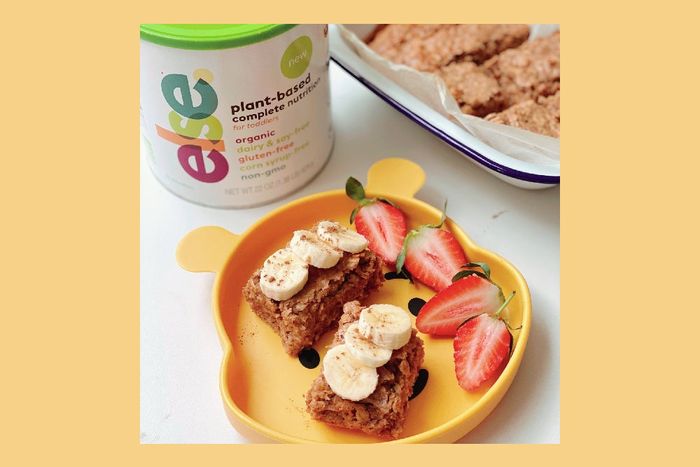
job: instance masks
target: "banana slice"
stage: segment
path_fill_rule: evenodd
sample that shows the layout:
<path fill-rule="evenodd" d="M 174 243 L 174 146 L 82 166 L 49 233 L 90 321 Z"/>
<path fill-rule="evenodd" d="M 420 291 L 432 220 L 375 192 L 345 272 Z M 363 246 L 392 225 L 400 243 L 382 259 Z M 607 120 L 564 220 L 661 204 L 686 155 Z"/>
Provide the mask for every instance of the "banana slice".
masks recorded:
<path fill-rule="evenodd" d="M 366 366 L 352 356 L 349 350 L 345 344 L 340 344 L 328 350 L 323 361 L 323 374 L 332 391 L 339 396 L 346 400 L 357 401 L 364 399 L 375 391 L 378 381 L 378 374 L 376 369 L 371 367 Z"/>
<path fill-rule="evenodd" d="M 291 250 L 298 256 L 312 266 L 323 269 L 331 268 L 336 265 L 342 256 L 342 252 L 334 248 L 320 239 L 316 233 L 306 230 L 299 230 L 294 232 L 290 245 Z"/>
<path fill-rule="evenodd" d="M 358 323 L 356 322 L 348 326 L 344 334 L 344 339 L 345 345 L 348 349 L 353 357 L 365 365 L 374 368 L 379 367 L 388 362 L 392 354 L 392 350 L 378 346 L 360 333 Z"/>
<path fill-rule="evenodd" d="M 412 333 L 412 327 L 411 320 L 407 312 L 401 308 L 390 304 L 374 304 L 362 310 L 359 317 L 358 325 L 361 335 L 370 340 L 378 346 L 389 349 L 397 349 L 402 347 L 410 340 Z"/>
<path fill-rule="evenodd" d="M 321 239 L 333 246 L 349 253 L 358 253 L 364 250 L 368 245 L 368 240 L 362 235 L 345 227 L 338 223 L 329 221 L 323 221 L 318 224 L 316 232 Z"/>
<path fill-rule="evenodd" d="M 290 298 L 303 289 L 308 279 L 308 265 L 292 251 L 288 248 L 284 248 L 277 251 L 267 258 L 262 267 L 260 278 L 260 287 L 264 295 L 271 299 L 281 301 Z"/>

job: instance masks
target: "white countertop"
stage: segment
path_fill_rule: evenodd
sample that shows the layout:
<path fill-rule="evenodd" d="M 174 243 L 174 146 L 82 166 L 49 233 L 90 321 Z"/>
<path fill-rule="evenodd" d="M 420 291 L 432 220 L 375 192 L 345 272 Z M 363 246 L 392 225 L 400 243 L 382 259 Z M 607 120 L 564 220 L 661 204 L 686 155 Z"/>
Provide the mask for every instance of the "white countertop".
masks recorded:
<path fill-rule="evenodd" d="M 210 308 L 213 274 L 192 274 L 178 268 L 174 254 L 177 243 L 188 231 L 203 225 L 219 225 L 234 232 L 242 232 L 261 216 L 291 199 L 326 190 L 341 188 L 351 173 L 362 180 L 373 161 L 389 156 L 398 156 L 414 160 L 423 167 L 427 175 L 426 184 L 417 197 L 439 207 L 449 198 L 449 214 L 476 243 L 505 257 L 522 272 L 530 287 L 533 304 L 533 325 L 522 365 L 508 393 L 488 418 L 460 442 L 467 443 L 558 443 L 560 438 L 559 288 L 559 187 L 537 191 L 527 191 L 513 187 L 493 177 L 393 109 L 331 62 L 332 111 L 336 135 L 335 148 L 326 168 L 308 185 L 288 198 L 262 207 L 240 210 L 222 210 L 198 206 L 177 198 L 159 185 L 141 157 L 141 377 L 140 438 L 142 443 L 243 443 L 248 442 L 232 428 L 225 414 L 218 386 L 221 351 Z"/>

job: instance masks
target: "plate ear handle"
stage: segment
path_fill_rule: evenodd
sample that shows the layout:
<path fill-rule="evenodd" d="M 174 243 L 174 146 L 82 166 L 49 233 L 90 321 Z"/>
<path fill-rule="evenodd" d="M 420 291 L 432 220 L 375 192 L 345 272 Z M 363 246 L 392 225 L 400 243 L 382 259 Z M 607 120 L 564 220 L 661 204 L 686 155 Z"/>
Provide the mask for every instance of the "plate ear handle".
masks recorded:
<path fill-rule="evenodd" d="M 383 194 L 407 197 L 413 197 L 421 188 L 424 184 L 425 180 L 425 173 L 419 165 L 409 160 L 401 158 L 386 158 L 375 163 L 369 168 L 366 189 L 373 194 Z"/>
<path fill-rule="evenodd" d="M 240 237 L 223 228 L 215 226 L 204 226 L 191 231 L 180 240 L 176 250 L 176 259 L 179 265 L 184 269 L 191 272 L 220 272 L 228 258 L 239 242 Z"/>

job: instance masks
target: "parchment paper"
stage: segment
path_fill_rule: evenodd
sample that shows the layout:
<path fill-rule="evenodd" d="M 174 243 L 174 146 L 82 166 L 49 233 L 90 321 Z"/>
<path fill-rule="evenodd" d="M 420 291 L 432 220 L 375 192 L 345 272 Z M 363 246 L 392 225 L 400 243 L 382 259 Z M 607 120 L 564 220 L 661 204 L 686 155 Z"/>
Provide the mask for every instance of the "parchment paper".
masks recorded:
<path fill-rule="evenodd" d="M 462 113 L 457 103 L 448 90 L 443 80 L 432 73 L 421 72 L 407 66 L 393 63 L 379 55 L 366 45 L 361 38 L 367 37 L 376 25 L 338 25 L 342 38 L 362 59 L 379 72 L 438 112 L 454 121 L 480 140 L 503 153 L 522 161 L 553 166 L 559 166 L 560 139 L 534 133 L 529 131 L 487 121 L 481 118 Z M 548 35 L 559 29 L 558 25 L 535 24 L 530 26 L 530 39 Z"/>

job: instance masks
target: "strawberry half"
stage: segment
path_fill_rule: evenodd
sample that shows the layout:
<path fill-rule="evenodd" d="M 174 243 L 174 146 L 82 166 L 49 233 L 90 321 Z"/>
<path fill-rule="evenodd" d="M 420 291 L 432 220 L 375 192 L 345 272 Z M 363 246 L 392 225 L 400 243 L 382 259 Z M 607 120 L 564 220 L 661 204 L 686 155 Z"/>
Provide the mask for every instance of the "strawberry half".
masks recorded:
<path fill-rule="evenodd" d="M 404 214 L 388 200 L 383 198 L 366 198 L 364 190 L 361 183 L 353 177 L 349 177 L 346 183 L 346 194 L 352 199 L 358 201 L 359 205 L 351 212 L 350 223 L 355 223 L 356 231 L 365 237 L 369 243 L 369 249 L 382 258 L 388 265 L 393 266 L 401 250 L 407 228 Z"/>
<path fill-rule="evenodd" d="M 468 260 L 461 246 L 453 234 L 449 231 L 441 228 L 445 220 L 445 214 L 443 210 L 443 215 L 439 224 L 433 225 L 423 225 L 413 230 L 406 235 L 401 252 L 397 259 L 397 272 L 405 267 L 412 276 L 432 289 L 439 292 L 451 285 L 453 277 Z"/>
<path fill-rule="evenodd" d="M 416 324 L 418 331 L 435 336 L 454 336 L 459 326 L 470 318 L 483 313 L 494 313 L 503 303 L 503 295 L 499 287 L 490 281 L 490 270 L 485 263 L 469 263 L 464 267 L 482 267 L 484 273 L 472 270 L 461 271 L 454 276 L 454 283 L 432 297 L 421 309 L 417 317 Z"/>
<path fill-rule="evenodd" d="M 455 367 L 456 376 L 460 387 L 468 391 L 478 390 L 485 382 L 495 380 L 505 368 L 512 349 L 513 337 L 509 330 L 506 322 L 499 315 L 514 296 L 514 291 L 494 315 L 484 313 L 470 319 L 460 326 L 453 342 Z"/>

